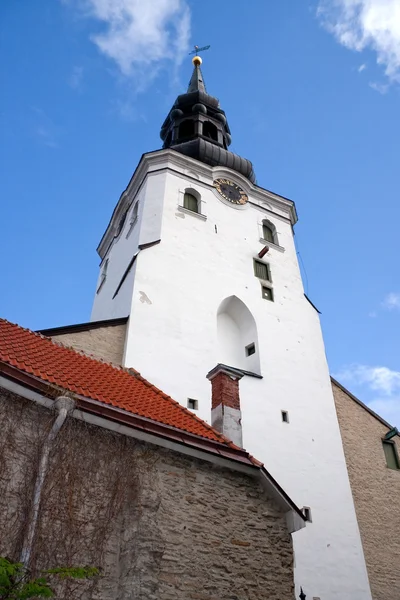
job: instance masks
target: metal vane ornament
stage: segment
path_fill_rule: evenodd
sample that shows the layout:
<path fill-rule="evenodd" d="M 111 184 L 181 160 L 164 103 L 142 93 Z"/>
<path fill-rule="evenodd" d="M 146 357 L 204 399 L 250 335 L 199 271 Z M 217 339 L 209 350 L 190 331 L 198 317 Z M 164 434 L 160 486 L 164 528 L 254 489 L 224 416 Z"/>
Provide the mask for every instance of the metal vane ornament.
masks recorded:
<path fill-rule="evenodd" d="M 301 586 L 300 594 L 299 596 L 300 600 L 306 600 L 306 595 L 303 591 L 302 587 Z"/>
<path fill-rule="evenodd" d="M 200 52 L 208 50 L 210 47 L 210 45 L 204 46 L 205 47 L 200 47 L 196 45 L 194 46 L 194 50 L 189 53 L 189 55 L 195 54 L 196 55 Z"/>

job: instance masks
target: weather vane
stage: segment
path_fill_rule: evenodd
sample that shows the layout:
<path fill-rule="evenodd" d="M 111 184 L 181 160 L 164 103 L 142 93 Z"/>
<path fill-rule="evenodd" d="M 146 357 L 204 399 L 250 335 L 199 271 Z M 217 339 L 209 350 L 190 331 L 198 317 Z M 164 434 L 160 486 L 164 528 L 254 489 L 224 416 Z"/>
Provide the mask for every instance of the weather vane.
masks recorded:
<path fill-rule="evenodd" d="M 197 55 L 200 52 L 208 50 L 210 47 L 210 45 L 204 46 L 205 47 L 200 47 L 196 45 L 194 46 L 194 50 L 189 53 L 189 55 L 193 54 Z"/>

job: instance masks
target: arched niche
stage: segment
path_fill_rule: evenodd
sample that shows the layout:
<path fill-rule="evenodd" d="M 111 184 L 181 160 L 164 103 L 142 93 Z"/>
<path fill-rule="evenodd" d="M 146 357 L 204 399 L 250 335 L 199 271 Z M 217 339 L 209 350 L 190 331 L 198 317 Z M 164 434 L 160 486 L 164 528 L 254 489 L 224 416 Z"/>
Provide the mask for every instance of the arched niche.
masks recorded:
<path fill-rule="evenodd" d="M 255 320 L 251 312 L 241 300 L 235 296 L 230 296 L 222 301 L 217 312 L 218 362 L 230 366 L 261 374 L 260 369 L 260 362 L 257 329 Z"/>

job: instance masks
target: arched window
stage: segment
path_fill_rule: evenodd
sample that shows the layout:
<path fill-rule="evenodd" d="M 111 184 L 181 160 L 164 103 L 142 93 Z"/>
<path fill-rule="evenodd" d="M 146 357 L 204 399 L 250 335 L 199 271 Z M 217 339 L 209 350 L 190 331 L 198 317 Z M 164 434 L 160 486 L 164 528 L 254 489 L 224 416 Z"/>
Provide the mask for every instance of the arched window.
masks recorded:
<path fill-rule="evenodd" d="M 180 124 L 179 129 L 179 136 L 178 134 L 179 139 L 192 137 L 194 134 L 194 121 L 191 119 L 187 119 Z"/>
<path fill-rule="evenodd" d="M 197 197 L 190 191 L 185 191 L 184 196 L 183 205 L 186 209 L 196 213 L 199 213 L 199 201 Z"/>
<path fill-rule="evenodd" d="M 262 236 L 264 240 L 271 243 L 278 244 L 275 227 L 268 221 L 264 220 L 262 223 Z"/>
<path fill-rule="evenodd" d="M 218 141 L 218 130 L 216 126 L 212 123 L 208 121 L 207 121 L 203 123 L 203 135 L 215 141 Z"/>

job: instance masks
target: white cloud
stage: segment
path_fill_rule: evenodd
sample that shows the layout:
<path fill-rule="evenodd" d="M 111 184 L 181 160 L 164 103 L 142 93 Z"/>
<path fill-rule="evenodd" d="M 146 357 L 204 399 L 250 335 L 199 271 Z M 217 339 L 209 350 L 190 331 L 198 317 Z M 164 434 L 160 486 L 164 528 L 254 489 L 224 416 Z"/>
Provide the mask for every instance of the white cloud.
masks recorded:
<path fill-rule="evenodd" d="M 320 0 L 317 13 L 322 23 L 336 38 L 340 43 L 350 49 L 360 52 L 366 49 L 375 50 L 377 57 L 377 63 L 383 66 L 386 74 L 390 81 L 400 82 L 400 4 L 399 0 Z"/>
<path fill-rule="evenodd" d="M 366 69 L 367 67 L 368 66 L 364 63 L 360 65 L 358 69 L 359 74 L 360 73 Z"/>
<path fill-rule="evenodd" d="M 387 93 L 389 89 L 389 84 L 387 84 L 376 82 L 370 82 L 369 85 L 371 88 L 383 95 Z"/>
<path fill-rule="evenodd" d="M 393 310 L 395 309 L 400 310 L 400 293 L 396 293 L 392 292 L 387 295 L 382 303 L 383 307 L 389 310 Z"/>
<path fill-rule="evenodd" d="M 358 384 L 368 384 L 371 389 L 389 395 L 397 391 L 400 391 L 400 372 L 392 370 L 386 367 L 372 367 L 356 364 L 343 369 L 335 376 L 340 380 L 351 382 Z"/>
<path fill-rule="evenodd" d="M 96 44 L 101 53 L 114 61 L 123 75 L 130 76 L 139 72 L 151 78 L 161 63 L 169 60 L 178 65 L 182 60 L 183 56 L 187 53 L 190 34 L 190 11 L 186 0 L 68 0 L 84 13 L 84 15 L 102 23 L 104 30 L 91 36 L 92 41 Z"/>
<path fill-rule="evenodd" d="M 360 387 L 364 386 L 371 391 L 377 392 L 377 396 L 371 400 L 366 402 L 372 409 L 384 418 L 390 423 L 400 425 L 400 371 L 395 371 L 383 366 L 372 367 L 364 365 L 355 364 L 345 368 L 335 375 L 335 378 L 345 383 L 351 383 Z"/>

